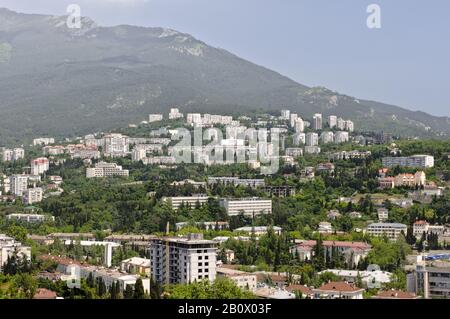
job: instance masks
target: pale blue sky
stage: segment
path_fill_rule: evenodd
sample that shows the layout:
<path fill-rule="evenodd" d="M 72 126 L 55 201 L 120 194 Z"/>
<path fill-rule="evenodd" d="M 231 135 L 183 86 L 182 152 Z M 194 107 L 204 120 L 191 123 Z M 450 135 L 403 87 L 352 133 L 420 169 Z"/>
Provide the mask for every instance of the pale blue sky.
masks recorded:
<path fill-rule="evenodd" d="M 83 15 L 89 16 L 102 25 L 128 24 L 167 27 L 188 33 L 209 44 L 226 49 L 244 58 L 282 73 L 303 84 L 314 86 L 323 86 L 354 96 L 394 104 L 415 110 L 421 110 L 437 115 L 450 115 L 450 1 L 444 0 L 218 0 L 0 0 L 0 6 L 24 12 L 64 14 L 68 4 L 77 3 L 81 5 Z M 378 30 L 368 29 L 366 25 L 366 7 L 373 3 L 380 4 L 382 11 L 382 28 Z"/>

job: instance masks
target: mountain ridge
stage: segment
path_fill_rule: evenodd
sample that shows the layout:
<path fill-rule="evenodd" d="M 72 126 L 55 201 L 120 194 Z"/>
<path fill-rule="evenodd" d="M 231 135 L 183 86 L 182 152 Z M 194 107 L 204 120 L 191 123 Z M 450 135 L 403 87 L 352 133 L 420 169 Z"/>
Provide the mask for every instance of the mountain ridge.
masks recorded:
<path fill-rule="evenodd" d="M 17 13 L 0 7 L 0 145 L 36 135 L 77 135 L 93 131 L 113 129 L 131 122 L 140 122 L 151 112 L 167 112 L 168 108 L 178 105 L 183 112 L 192 111 L 227 113 L 245 112 L 254 110 L 271 111 L 287 108 L 309 119 L 315 113 L 333 114 L 354 120 L 357 129 L 384 131 L 399 135 L 442 138 L 450 136 L 450 119 L 446 117 L 436 117 L 420 111 L 412 111 L 395 106 L 361 99 L 338 93 L 322 87 L 307 87 L 277 72 L 243 59 L 224 49 L 212 47 L 188 34 L 166 28 L 123 25 L 111 27 L 101 27 L 89 18 L 83 18 L 84 26 L 81 30 L 68 29 L 65 23 L 67 17 Z"/>

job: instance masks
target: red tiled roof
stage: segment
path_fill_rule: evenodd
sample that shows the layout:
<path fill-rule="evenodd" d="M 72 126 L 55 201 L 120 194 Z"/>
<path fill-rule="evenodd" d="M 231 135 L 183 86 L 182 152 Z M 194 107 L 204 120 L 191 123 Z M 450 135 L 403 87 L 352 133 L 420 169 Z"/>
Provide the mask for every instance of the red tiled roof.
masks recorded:
<path fill-rule="evenodd" d="M 302 293 L 302 294 L 308 296 L 306 295 L 310 295 L 313 293 L 311 289 L 309 287 L 302 285 L 291 285 L 286 288 L 286 290 L 288 290 L 290 292 L 298 291 Z"/>
<path fill-rule="evenodd" d="M 364 289 L 362 289 L 355 287 L 346 282 L 330 282 L 323 285 L 319 288 L 317 290 L 329 291 L 348 292 L 356 292 Z"/>
<path fill-rule="evenodd" d="M 341 247 L 359 249 L 368 249 L 372 247 L 368 244 L 364 242 L 356 242 L 336 241 L 323 241 L 323 246 L 328 247 Z M 315 240 L 309 240 L 301 243 L 297 246 L 304 246 L 313 247 L 317 244 Z"/>
<path fill-rule="evenodd" d="M 43 288 L 38 288 L 33 298 L 34 299 L 56 299 L 57 297 L 57 296 L 56 292 Z"/>
<path fill-rule="evenodd" d="M 417 221 L 413 224 L 418 225 L 422 225 L 429 224 L 425 221 L 421 220 L 422 221 Z"/>
<path fill-rule="evenodd" d="M 419 298 L 418 296 L 413 293 L 397 290 L 390 290 L 388 291 L 383 291 L 379 292 L 376 296 L 373 296 L 374 299 L 415 299 Z"/>

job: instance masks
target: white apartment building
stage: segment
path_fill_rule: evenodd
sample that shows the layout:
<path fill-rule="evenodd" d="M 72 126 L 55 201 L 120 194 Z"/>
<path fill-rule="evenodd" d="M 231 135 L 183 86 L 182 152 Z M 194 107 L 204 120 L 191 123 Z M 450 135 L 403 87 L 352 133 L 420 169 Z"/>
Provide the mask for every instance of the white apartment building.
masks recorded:
<path fill-rule="evenodd" d="M 290 125 L 291 127 L 295 127 L 295 123 L 298 118 L 299 118 L 297 114 L 291 113 L 290 116 Z"/>
<path fill-rule="evenodd" d="M 43 157 L 35 159 L 34 158 L 31 162 L 31 175 L 40 175 L 44 173 L 49 170 L 49 161 L 47 158 Z"/>
<path fill-rule="evenodd" d="M 150 259 L 143 258 L 137 257 L 133 257 L 122 261 L 120 267 L 121 270 L 132 274 L 141 274 L 150 275 L 151 271 L 151 265 L 150 267 L 151 262 Z"/>
<path fill-rule="evenodd" d="M 202 117 L 200 113 L 188 113 L 186 119 L 187 124 L 192 126 L 197 125 L 201 125 L 202 123 Z"/>
<path fill-rule="evenodd" d="M 129 175 L 129 171 L 127 170 L 122 169 L 122 166 L 120 166 L 115 163 L 112 163 L 100 162 L 96 164 L 94 168 L 87 168 L 86 171 L 86 177 L 89 178 L 104 177 L 121 176 L 128 177 Z"/>
<path fill-rule="evenodd" d="M 147 157 L 143 159 L 142 160 L 144 165 L 171 165 L 176 164 L 176 158 L 172 156 L 153 156 L 151 157 Z"/>
<path fill-rule="evenodd" d="M 54 145 L 56 146 L 45 146 L 42 148 L 44 156 L 45 155 L 50 155 L 55 156 L 64 154 L 66 152 L 66 148 L 64 146 L 58 145 Z"/>
<path fill-rule="evenodd" d="M 121 134 L 116 133 L 112 133 L 112 134 L 105 135 L 103 138 L 104 148 L 104 152 L 106 156 L 117 157 L 124 157 L 128 155 L 129 151 L 129 137 Z"/>
<path fill-rule="evenodd" d="M 391 240 L 395 240 L 400 236 L 402 232 L 406 237 L 407 233 L 407 225 L 398 223 L 373 223 L 368 225 L 366 229 L 366 233 L 371 236 L 377 237 L 381 237 L 385 236 Z"/>
<path fill-rule="evenodd" d="M 43 189 L 39 187 L 34 187 L 36 188 L 30 188 L 25 191 L 23 195 L 23 200 L 25 204 L 31 205 L 35 203 L 41 202 L 43 198 Z"/>
<path fill-rule="evenodd" d="M 290 110 L 281 110 L 281 119 L 286 120 L 290 120 Z"/>
<path fill-rule="evenodd" d="M 382 158 L 382 163 L 384 167 L 393 167 L 397 166 L 406 167 L 420 168 L 424 169 L 434 167 L 434 157 L 427 155 L 414 155 L 407 157 L 386 157 Z"/>
<path fill-rule="evenodd" d="M 237 177 L 208 177 L 208 185 L 211 186 L 216 184 L 231 185 L 238 186 L 253 187 L 251 188 L 264 187 L 265 185 L 265 180 L 263 179 L 241 179 Z"/>
<path fill-rule="evenodd" d="M 267 234 L 270 227 L 268 226 L 244 226 L 246 227 L 241 227 L 233 230 L 236 232 L 244 232 L 250 234 L 252 234 L 258 237 Z M 281 227 L 276 226 L 272 226 L 272 228 L 275 234 L 280 235 L 281 235 L 282 229 Z"/>
<path fill-rule="evenodd" d="M 6 216 L 8 220 L 16 220 L 23 221 L 29 223 L 35 223 L 42 222 L 48 220 L 55 220 L 54 216 L 50 216 L 38 214 L 10 214 Z"/>
<path fill-rule="evenodd" d="M 173 120 L 182 118 L 185 116 L 182 113 L 181 114 L 178 108 L 171 108 L 169 114 L 169 120 Z"/>
<path fill-rule="evenodd" d="M 12 238 L 4 234 L 0 234 L 0 273 L 1 273 L 5 264 L 7 263 L 8 257 L 11 257 L 16 251 L 20 258 L 26 258 L 29 262 L 31 259 L 31 247 L 23 246 L 22 243 L 16 241 Z"/>
<path fill-rule="evenodd" d="M 337 116 L 333 115 L 329 115 L 331 116 L 328 116 L 328 124 L 329 128 L 333 128 L 336 127 L 337 123 Z"/>
<path fill-rule="evenodd" d="M 256 290 L 257 286 L 257 275 L 255 274 L 242 271 L 234 269 L 223 267 L 217 267 L 217 277 L 224 277 L 229 279 L 233 281 L 238 287 L 242 289 L 246 289 L 252 291 Z"/>
<path fill-rule="evenodd" d="M 389 217 L 389 213 L 388 209 L 383 208 L 379 208 L 378 210 L 377 208 L 377 212 L 378 220 L 382 222 L 388 219 Z"/>
<path fill-rule="evenodd" d="M 334 138 L 334 142 L 337 144 L 341 143 L 345 143 L 349 141 L 349 132 L 341 131 L 339 131 L 335 133 Z"/>
<path fill-rule="evenodd" d="M 353 132 L 354 130 L 354 122 L 350 120 L 346 120 L 348 121 L 345 121 L 345 130 L 350 131 L 348 132 Z"/>
<path fill-rule="evenodd" d="M 325 144 L 333 143 L 334 141 L 334 133 L 330 131 L 323 131 L 320 137 L 322 143 Z"/>
<path fill-rule="evenodd" d="M 311 132 L 306 134 L 306 146 L 317 146 L 319 143 L 319 137 L 317 133 L 311 133 Z"/>
<path fill-rule="evenodd" d="M 320 154 L 321 150 L 322 149 L 318 146 L 305 146 L 304 149 L 305 154 Z"/>
<path fill-rule="evenodd" d="M 158 122 L 163 120 L 163 114 L 149 114 L 149 123 Z"/>
<path fill-rule="evenodd" d="M 150 247 L 151 273 L 154 280 L 161 284 L 184 284 L 204 280 L 215 281 L 216 275 L 217 243 L 209 240 L 204 240 L 202 234 L 189 234 L 187 238 L 160 238 L 151 242 Z"/>
<path fill-rule="evenodd" d="M 297 118 L 294 122 L 294 128 L 296 133 L 300 133 L 304 132 L 305 126 L 305 124 L 302 118 Z"/>
<path fill-rule="evenodd" d="M 295 158 L 303 156 L 303 149 L 301 148 L 287 148 L 285 151 L 285 155 L 287 156 L 291 156 Z"/>
<path fill-rule="evenodd" d="M 9 177 L 9 189 L 11 193 L 18 196 L 22 196 L 27 189 L 28 187 L 28 175 L 13 175 Z"/>
<path fill-rule="evenodd" d="M 337 119 L 337 123 L 336 125 L 337 129 L 341 130 L 345 130 L 346 122 L 345 120 L 340 117 Z"/>
<path fill-rule="evenodd" d="M 55 142 L 54 138 L 37 138 L 33 140 L 33 145 L 36 146 L 41 145 L 45 145 L 54 144 Z"/>
<path fill-rule="evenodd" d="M 226 211 L 229 216 L 234 216 L 239 215 L 242 211 L 246 215 L 272 214 L 272 200 L 266 200 L 255 197 L 254 198 L 234 199 L 221 199 L 220 204 Z"/>
<path fill-rule="evenodd" d="M 24 158 L 25 154 L 25 152 L 23 148 L 15 148 L 13 149 L 4 149 L 2 153 L 2 159 L 4 162 L 11 161 L 16 161 Z"/>
<path fill-rule="evenodd" d="M 206 194 L 202 194 L 200 195 L 191 196 L 169 197 L 163 197 L 161 200 L 166 203 L 171 203 L 172 209 L 174 210 L 178 210 L 181 205 L 187 206 L 194 207 L 198 204 L 203 205 L 208 202 L 208 198 L 209 198 Z"/>
<path fill-rule="evenodd" d="M 312 124 L 312 129 L 315 130 L 322 130 L 323 126 L 322 114 L 318 113 L 316 113 L 315 115 L 314 113 Z"/>
<path fill-rule="evenodd" d="M 442 235 L 445 231 L 445 226 L 443 225 L 431 225 L 427 222 L 422 220 L 420 221 L 416 221 L 413 225 L 413 232 L 414 236 L 418 239 L 420 239 L 423 234 L 424 233 L 428 234 L 431 233 L 439 235 Z"/>
<path fill-rule="evenodd" d="M 135 147 L 131 153 L 132 161 L 140 161 L 147 157 L 147 153 L 146 149 L 137 147 Z"/>
<path fill-rule="evenodd" d="M 304 133 L 297 133 L 293 135 L 293 143 L 295 146 L 304 145 L 306 142 L 306 134 Z"/>

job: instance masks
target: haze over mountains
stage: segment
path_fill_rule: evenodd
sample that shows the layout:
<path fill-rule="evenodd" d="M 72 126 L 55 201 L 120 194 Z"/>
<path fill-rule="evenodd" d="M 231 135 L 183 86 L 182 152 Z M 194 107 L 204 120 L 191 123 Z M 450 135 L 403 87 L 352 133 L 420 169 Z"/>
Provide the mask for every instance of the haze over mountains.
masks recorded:
<path fill-rule="evenodd" d="M 311 118 L 314 113 L 334 114 L 354 120 L 357 130 L 381 130 L 405 136 L 449 137 L 450 133 L 450 119 L 446 117 L 437 117 L 421 112 L 410 111 L 399 107 L 363 100 L 333 92 L 324 88 L 309 88 L 277 73 L 242 59 L 224 50 L 211 47 L 187 34 L 163 28 L 147 28 L 131 26 L 99 27 L 89 18 L 83 18 L 83 29 L 67 29 L 66 17 L 22 14 L 0 8 L 0 145 L 39 135 L 78 135 L 95 131 L 111 129 L 144 120 L 149 113 L 167 111 L 171 107 L 179 107 L 183 112 L 192 111 L 241 114 L 246 111 L 274 111 L 284 108 L 288 108 L 306 118 Z"/>

